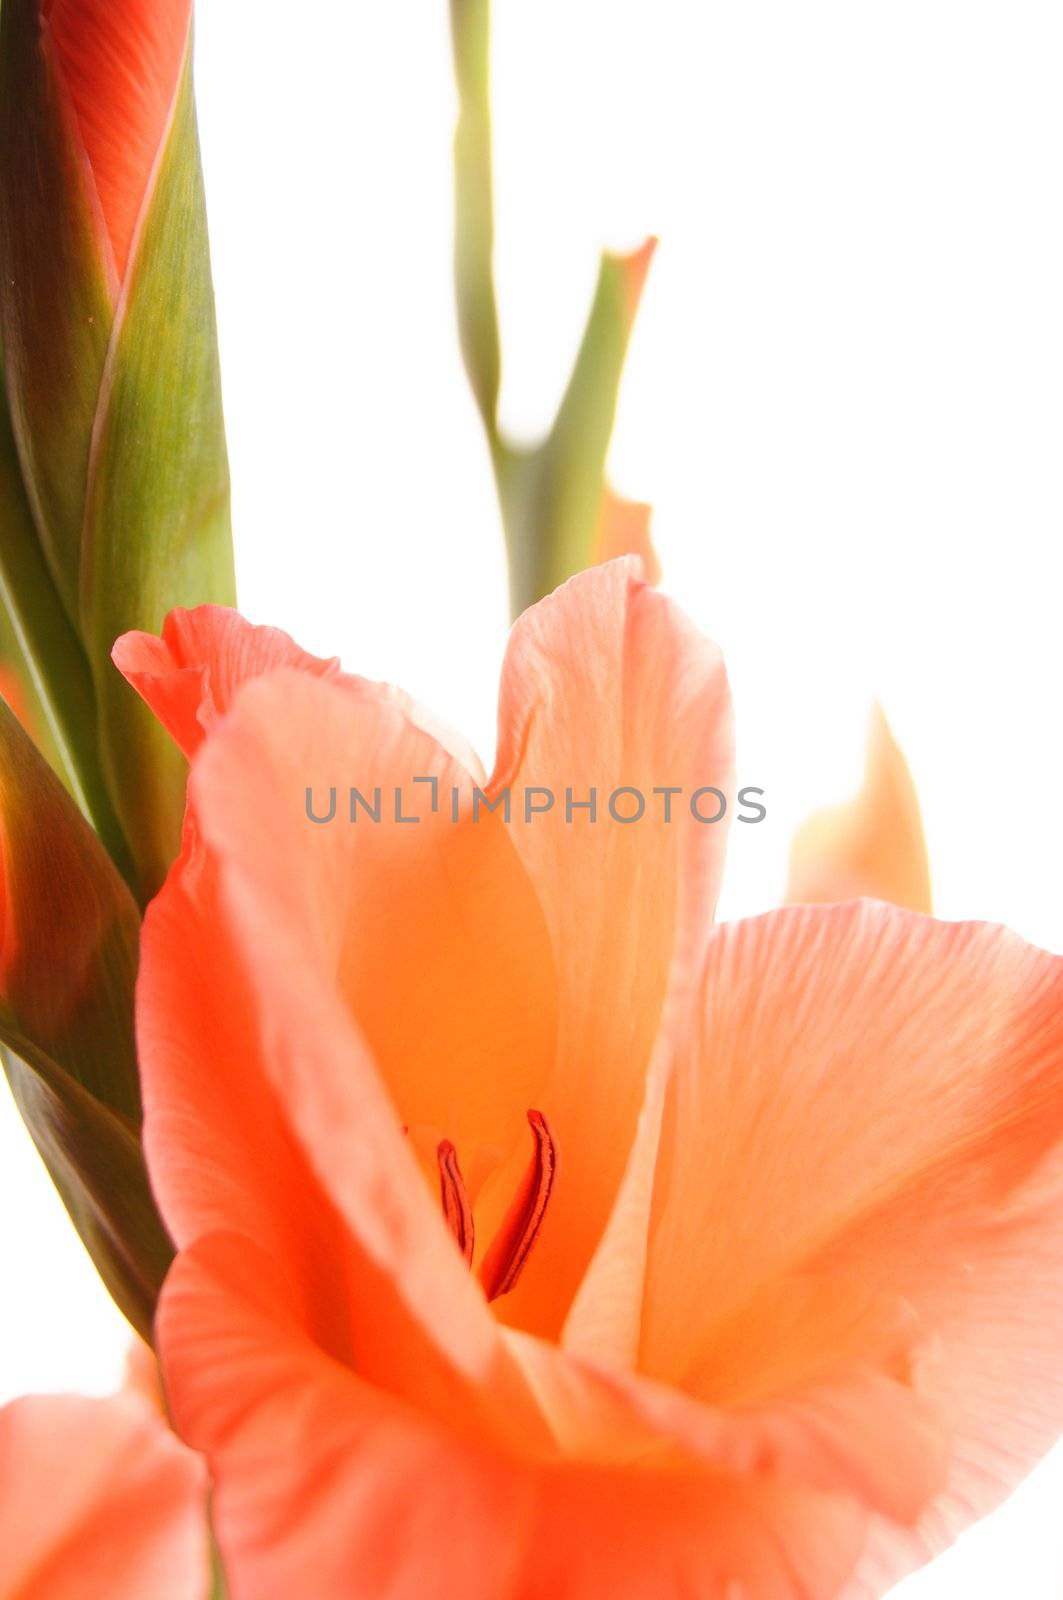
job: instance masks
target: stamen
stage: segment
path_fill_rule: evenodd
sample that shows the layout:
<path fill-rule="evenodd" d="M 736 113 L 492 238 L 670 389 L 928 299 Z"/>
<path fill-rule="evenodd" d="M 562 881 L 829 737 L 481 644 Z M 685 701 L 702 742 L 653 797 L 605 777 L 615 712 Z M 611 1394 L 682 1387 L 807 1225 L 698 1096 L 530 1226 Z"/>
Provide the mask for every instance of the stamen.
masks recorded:
<path fill-rule="evenodd" d="M 481 1265 L 479 1276 L 488 1300 L 493 1300 L 511 1291 L 515 1286 L 541 1227 L 556 1175 L 557 1153 L 555 1141 L 545 1117 L 538 1111 L 530 1110 L 527 1114 L 535 1143 L 533 1156 L 515 1197 Z"/>
<path fill-rule="evenodd" d="M 455 1146 L 448 1140 L 442 1140 L 436 1149 L 440 1176 L 441 1201 L 444 1217 L 462 1253 L 467 1265 L 472 1266 L 475 1237 L 474 1219 L 457 1158 Z"/>

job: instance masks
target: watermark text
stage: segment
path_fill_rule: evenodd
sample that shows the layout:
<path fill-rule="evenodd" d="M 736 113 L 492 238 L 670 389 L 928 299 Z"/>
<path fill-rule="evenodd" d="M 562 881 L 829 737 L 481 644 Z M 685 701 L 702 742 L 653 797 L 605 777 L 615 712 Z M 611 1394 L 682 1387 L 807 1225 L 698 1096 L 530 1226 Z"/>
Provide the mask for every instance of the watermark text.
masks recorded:
<path fill-rule="evenodd" d="M 415 775 L 404 785 L 372 786 L 306 785 L 305 816 L 317 827 L 342 823 L 371 826 L 386 823 L 403 826 L 416 825 L 429 816 L 441 816 L 456 824 L 498 817 L 507 825 L 531 826 L 549 815 L 567 825 L 613 825 L 627 828 L 646 822 L 672 823 L 689 819 L 704 826 L 716 825 L 729 816 L 739 823 L 758 824 L 767 818 L 763 787 L 746 785 L 733 794 L 709 783 L 695 788 L 658 784 L 649 789 L 626 785 L 579 788 L 533 785 L 486 790 L 473 786 L 443 788 L 435 775 Z"/>

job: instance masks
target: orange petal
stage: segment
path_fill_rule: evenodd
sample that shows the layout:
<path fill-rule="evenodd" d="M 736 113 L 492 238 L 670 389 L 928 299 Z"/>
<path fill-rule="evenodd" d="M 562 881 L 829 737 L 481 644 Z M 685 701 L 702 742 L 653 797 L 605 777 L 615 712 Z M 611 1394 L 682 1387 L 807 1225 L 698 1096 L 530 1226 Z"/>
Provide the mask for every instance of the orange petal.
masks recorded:
<path fill-rule="evenodd" d="M 544 1334 L 557 1331 L 606 1221 L 632 1140 L 667 989 L 678 970 L 693 962 L 708 932 L 722 869 L 726 825 L 694 822 L 688 805 L 693 790 L 713 784 L 732 796 L 732 731 L 729 693 L 720 657 L 673 604 L 641 582 L 637 563 L 629 559 L 582 573 L 523 616 L 513 629 L 501 686 L 498 763 L 490 788 L 544 786 L 557 796 L 552 810 L 511 831 L 545 912 L 559 972 L 561 1029 L 553 1072 L 532 1103 L 548 1116 L 560 1150 L 561 1173 L 545 1226 L 543 1255 L 532 1259 L 518 1287 L 497 1309 L 508 1321 Z M 626 825 L 609 818 L 608 799 L 622 785 L 638 790 L 646 802 L 642 820 Z M 527 1153 L 520 1150 L 493 1198 L 497 1226 L 520 1179 Z M 575 808 L 566 821 L 566 789 L 576 804 L 585 800 L 596 789 L 598 820 Z M 676 786 L 670 823 L 664 820 L 667 797 L 653 794 L 654 786 Z M 551 1252 L 547 1274 L 547 1238 L 564 1240 L 564 1259 Z M 630 795 L 619 800 L 620 813 L 636 810 Z"/>
<path fill-rule="evenodd" d="M 652 507 L 646 503 L 629 500 L 617 495 L 607 483 L 603 489 L 599 520 L 595 540 L 594 561 L 601 564 L 630 554 L 641 559 L 647 581 L 657 584 L 661 575 L 660 564 L 653 546 L 650 531 Z"/>
<path fill-rule="evenodd" d="M 566 1459 L 538 1448 L 527 1453 L 466 1429 L 447 1431 L 368 1386 L 354 1373 L 324 1358 L 303 1334 L 283 1277 L 237 1241 L 214 1235 L 180 1256 L 165 1290 L 158 1325 L 176 1423 L 208 1455 L 216 1488 L 212 1508 L 228 1579 L 235 1599 L 280 1600 L 309 1588 L 317 1600 L 342 1600 L 386 1594 L 393 1600 L 614 1600 L 676 1599 L 691 1594 L 727 1600 L 742 1592 L 764 1600 L 834 1600 L 859 1548 L 866 1517 L 852 1500 L 756 1471 L 738 1474 L 662 1458 L 627 1463 Z"/>
<path fill-rule="evenodd" d="M 914 1521 L 943 1480 L 946 1455 L 941 1421 L 934 1408 L 894 1377 L 855 1365 L 765 1404 L 723 1410 L 631 1371 L 578 1358 L 515 1330 L 506 1330 L 507 1341 L 564 1450 L 573 1457 L 628 1466 L 649 1460 L 703 1468 L 749 1480 L 835 1495 L 860 1507 L 858 1521 L 865 1528 L 873 1510 L 908 1524 Z M 883 1448 L 893 1431 L 897 1448 Z M 903 1437 L 897 1425 L 898 1412 L 904 1417 Z"/>
<path fill-rule="evenodd" d="M 1063 1428 L 1063 1286 L 1057 1269 L 1063 1242 L 1063 963 L 990 926 L 939 923 L 883 905 L 865 902 L 841 907 L 789 909 L 713 932 L 697 1010 L 676 1035 L 649 1237 L 640 1367 L 719 1406 L 768 1407 L 855 1368 L 899 1383 L 935 1412 L 951 1445 L 947 1480 L 912 1537 L 894 1531 L 887 1542 L 900 1572 L 998 1501 Z M 900 1462 L 911 1444 L 906 1411 L 884 1409 L 864 1441 L 887 1462 Z M 860 1439 L 856 1416 L 845 1433 Z"/>
<path fill-rule="evenodd" d="M 305 1292 L 322 1342 L 341 1344 L 348 1335 L 344 1234 L 288 1127 L 261 1063 L 261 1038 L 241 963 L 229 939 L 216 864 L 190 832 L 182 855 L 144 919 L 137 998 L 137 1037 L 145 1111 L 144 1140 L 153 1186 L 170 1234 L 179 1246 L 211 1229 L 226 1226 L 241 1230 L 289 1264 Z"/>
<path fill-rule="evenodd" d="M 159 1307 L 159 1339 L 176 1425 L 186 1438 L 201 1441 L 212 1467 L 214 1526 L 233 1599 L 278 1600 L 306 1591 L 318 1599 L 386 1594 L 400 1600 L 437 1594 L 494 1600 L 510 1559 L 491 1524 L 506 1502 L 506 1488 L 468 1464 L 474 1448 L 459 1434 L 447 1434 L 325 1355 L 306 1335 L 287 1283 L 270 1260 L 234 1236 L 212 1235 L 179 1257 Z"/>
<path fill-rule="evenodd" d="M 244 683 L 286 666 L 328 679 L 340 676 L 339 658 L 323 659 L 304 651 L 281 629 L 253 626 L 232 608 L 205 604 L 190 610 L 176 607 L 165 619 L 161 637 L 134 630 L 120 637 L 111 651 L 114 663 L 163 724 L 186 756 L 191 758 L 215 723 L 230 708 L 237 690 Z"/>
<path fill-rule="evenodd" d="M 854 800 L 813 814 L 796 834 L 791 851 L 789 883 L 786 898 L 789 903 L 837 902 L 867 896 L 926 913 L 932 911 L 929 866 L 917 795 L 905 758 L 891 731 L 879 704 L 873 710 L 863 787 Z"/>
<path fill-rule="evenodd" d="M 204 1463 L 179 1442 L 149 1403 L 125 1392 L 100 1400 L 71 1395 L 28 1396 L 14 1401 L 0 1410 L 0 1594 L 44 1600 L 80 1600 L 87 1595 L 107 1595 L 109 1600 L 205 1600 L 210 1587 Z"/>
<path fill-rule="evenodd" d="M 120 280 L 124 278 L 134 232 L 174 100 L 190 34 L 191 0 L 43 0 L 42 13 L 62 84 L 70 100 L 92 174 Z"/>
<path fill-rule="evenodd" d="M 246 685 L 195 759 L 189 789 L 190 827 L 184 857 L 145 919 L 138 1010 L 148 1158 L 161 1206 L 178 1245 L 220 1226 L 238 1230 L 280 1259 L 301 1289 L 308 1321 L 325 1347 L 346 1358 L 355 1345 L 361 1371 L 384 1385 L 433 1391 L 430 1404 L 451 1405 L 444 1365 L 481 1379 L 498 1354 L 496 1327 L 440 1215 L 438 1197 L 420 1175 L 401 1126 L 429 1127 L 454 1141 L 473 1188 L 469 1159 L 479 1153 L 495 1163 L 525 1138 L 524 1111 L 551 1057 L 555 1015 L 550 952 L 541 916 L 499 817 L 457 827 L 449 819 L 450 787 L 468 791 L 469 776 L 385 694 L 285 670 Z M 325 778 L 405 789 L 409 807 L 421 796 L 422 822 L 409 826 L 366 821 L 317 827 L 305 816 L 305 787 Z M 438 777 L 440 811 L 410 781 L 418 774 Z"/>
<path fill-rule="evenodd" d="M 473 1199 L 479 1182 L 473 1158 L 495 1165 L 512 1147 L 526 1160 L 525 1110 L 534 1103 L 555 1051 L 556 1005 L 552 955 L 541 913 L 502 816 L 470 809 L 472 785 L 466 771 L 390 700 L 370 689 L 360 693 L 287 672 L 245 687 L 225 725 L 204 750 L 189 785 L 193 813 L 205 839 L 248 896 L 248 921 L 233 932 L 249 966 L 259 970 L 278 942 L 275 933 L 263 949 L 262 924 L 282 922 L 297 949 L 300 987 L 292 988 L 291 1028 L 305 1030 L 309 996 L 319 987 L 355 1021 L 388 1085 L 398 1123 L 434 1132 L 430 1162 L 435 1187 L 435 1147 L 442 1137 L 456 1145 Z M 337 819 L 324 827 L 307 820 L 305 793 L 312 787 L 319 803 L 333 781 L 337 790 Z M 347 790 L 352 783 L 371 804 L 379 788 L 379 822 L 361 808 L 351 822 Z M 456 794 L 461 820 L 453 821 Z"/>
<path fill-rule="evenodd" d="M 197 841 L 150 908 L 145 921 L 137 1032 L 144 1080 L 146 1154 L 160 1207 L 178 1246 L 218 1230 L 231 1230 L 246 1251 L 258 1249 L 280 1265 L 309 1336 L 334 1359 L 357 1362 L 365 1378 L 447 1417 L 468 1408 L 468 1373 L 486 1381 L 496 1352 L 492 1322 L 411 1160 L 358 1035 L 342 1015 L 293 1017 L 287 1034 L 280 1016 L 262 1012 L 232 938 L 215 862 Z M 270 1066 L 290 1070 L 290 1059 L 321 1081 L 292 1108 L 290 1078 L 275 1079 Z M 309 1151 L 320 1116 L 329 1124 L 330 1136 Z M 343 1193 L 338 1207 L 329 1191 L 330 1179 Z"/>
<path fill-rule="evenodd" d="M 165 619 L 161 636 L 132 630 L 119 638 L 111 651 L 115 665 L 146 702 L 186 755 L 191 757 L 217 722 L 230 708 L 241 685 L 285 667 L 337 682 L 359 692 L 371 686 L 439 741 L 472 776 L 482 779 L 481 764 L 466 742 L 392 685 L 370 685 L 365 679 L 341 673 L 339 658 L 319 658 L 304 650 L 281 629 L 252 625 L 231 607 L 204 605 L 188 610 L 176 607 Z"/>

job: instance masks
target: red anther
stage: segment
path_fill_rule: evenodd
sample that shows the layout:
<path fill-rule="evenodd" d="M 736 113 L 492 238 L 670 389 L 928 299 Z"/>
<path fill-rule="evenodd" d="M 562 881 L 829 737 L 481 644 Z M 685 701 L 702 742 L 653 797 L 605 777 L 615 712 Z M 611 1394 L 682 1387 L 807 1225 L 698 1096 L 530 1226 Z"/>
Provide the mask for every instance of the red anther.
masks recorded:
<path fill-rule="evenodd" d="M 557 1168 L 557 1148 L 548 1123 L 540 1112 L 530 1109 L 527 1115 L 535 1143 L 532 1159 L 510 1207 L 482 1262 L 479 1277 L 489 1302 L 514 1289 L 540 1230 L 555 1180 Z"/>
<path fill-rule="evenodd" d="M 474 1219 L 457 1158 L 455 1146 L 448 1140 L 442 1140 L 436 1149 L 440 1176 L 441 1203 L 445 1219 L 468 1266 L 472 1265 L 475 1237 Z"/>

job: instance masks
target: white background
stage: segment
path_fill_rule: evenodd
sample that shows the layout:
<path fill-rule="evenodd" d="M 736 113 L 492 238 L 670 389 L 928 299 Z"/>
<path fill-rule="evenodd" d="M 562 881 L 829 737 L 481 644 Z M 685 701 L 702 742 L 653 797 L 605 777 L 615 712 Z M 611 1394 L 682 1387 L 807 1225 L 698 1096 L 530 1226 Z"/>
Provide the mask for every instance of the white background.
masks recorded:
<path fill-rule="evenodd" d="M 504 420 L 523 437 L 545 429 L 565 380 L 603 244 L 629 247 L 650 231 L 661 236 L 632 350 L 611 462 L 618 487 L 653 502 L 666 587 L 726 649 L 737 703 L 741 780 L 767 788 L 770 820 L 735 841 L 722 913 L 744 914 L 779 900 L 791 831 L 810 808 L 840 798 L 857 783 L 868 703 L 878 693 L 908 754 L 923 803 L 939 914 L 1005 920 L 1030 939 L 1062 951 L 1060 531 L 1063 526 L 1063 22 L 1054 4 L 851 0 L 653 0 L 497 0 L 495 50 L 499 278 L 504 346 Z M 502 550 L 488 464 L 457 356 L 450 283 L 450 135 L 454 110 L 444 0 L 407 0 L 399 6 L 319 0 L 310 11 L 272 0 L 200 0 L 197 66 L 232 462 L 242 607 L 356 671 L 397 679 L 490 749 L 496 672 L 506 630 Z M 124 1336 L 6 1105 L 1 1131 L 5 1193 L 1 1389 L 111 1386 L 120 1369 Z M 909 1600 L 1010 1595 L 1057 1600 L 1063 1584 L 1063 1456 L 940 1563 L 902 1588 Z"/>

